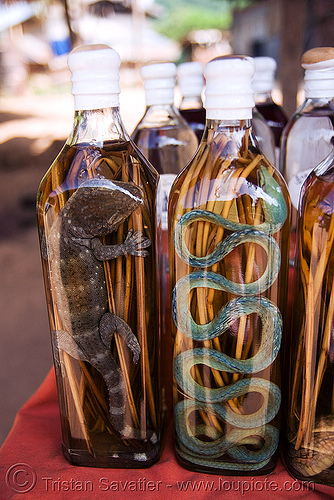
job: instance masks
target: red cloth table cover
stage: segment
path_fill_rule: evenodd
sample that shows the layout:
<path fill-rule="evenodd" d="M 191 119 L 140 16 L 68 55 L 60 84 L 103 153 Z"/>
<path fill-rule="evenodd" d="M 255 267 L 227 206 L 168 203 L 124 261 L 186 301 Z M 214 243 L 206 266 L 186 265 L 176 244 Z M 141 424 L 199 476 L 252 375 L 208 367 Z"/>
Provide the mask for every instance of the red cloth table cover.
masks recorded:
<path fill-rule="evenodd" d="M 273 473 L 266 476 L 241 477 L 200 474 L 188 471 L 179 466 L 175 458 L 173 448 L 173 426 L 171 421 L 167 430 L 161 460 L 149 469 L 106 469 L 71 466 L 63 456 L 61 448 L 61 432 L 54 371 L 51 370 L 42 385 L 17 414 L 13 427 L 0 451 L 0 500 L 9 499 L 25 500 L 32 499 L 82 499 L 87 500 L 102 499 L 132 499 L 180 498 L 213 499 L 221 498 L 234 499 L 244 495 L 248 500 L 266 498 L 286 499 L 290 498 L 317 499 L 334 498 L 334 488 L 312 483 L 302 483 L 291 478 L 280 461 Z"/>

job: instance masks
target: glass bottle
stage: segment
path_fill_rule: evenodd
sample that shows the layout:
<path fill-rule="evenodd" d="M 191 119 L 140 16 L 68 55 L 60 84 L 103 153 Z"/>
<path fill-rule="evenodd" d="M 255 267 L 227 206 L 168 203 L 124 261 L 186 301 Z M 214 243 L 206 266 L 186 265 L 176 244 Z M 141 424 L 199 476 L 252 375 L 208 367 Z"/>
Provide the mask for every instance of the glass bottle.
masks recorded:
<path fill-rule="evenodd" d="M 132 133 L 132 139 L 145 156 L 160 174 L 158 211 L 161 218 L 161 225 L 163 232 L 168 230 L 168 197 L 171 186 L 176 176 L 184 167 L 195 152 L 198 144 L 195 134 L 180 114 L 174 104 L 174 92 L 177 69 L 175 63 L 157 63 L 141 67 L 141 75 L 144 82 L 146 109 L 144 114 Z M 163 252 L 168 255 L 168 247 L 164 245 Z"/>
<path fill-rule="evenodd" d="M 272 165 L 276 166 L 275 141 L 273 132 L 262 115 L 259 111 L 256 106 L 254 106 L 252 116 L 252 125 L 253 129 L 258 145 L 260 149 Z"/>
<path fill-rule="evenodd" d="M 287 117 L 283 109 L 273 100 L 272 93 L 274 82 L 275 73 L 277 66 L 275 59 L 268 57 L 254 57 L 255 71 L 252 83 L 256 108 L 266 121 L 266 122 L 274 134 L 275 146 L 275 153 L 276 165 L 278 168 L 279 162 L 280 140 L 282 132 L 287 122 Z"/>
<path fill-rule="evenodd" d="M 282 176 L 260 152 L 251 128 L 252 109 L 254 105 L 251 83 L 253 64 L 249 57 L 220 57 L 205 66 L 206 85 L 205 100 L 207 119 L 203 137 L 195 156 L 176 179 L 170 192 L 169 209 L 169 234 L 173 324 L 174 414 L 177 458 L 183 467 L 202 472 L 244 475 L 266 474 L 273 470 L 277 461 L 281 393 L 279 358 L 287 289 L 289 222 L 289 196 Z"/>
<path fill-rule="evenodd" d="M 181 92 L 182 98 L 179 108 L 180 113 L 194 131 L 199 141 L 201 140 L 205 126 L 206 113 L 203 104 L 201 95 L 204 87 L 203 68 L 202 64 L 194 61 L 180 64 L 178 67 L 178 84 Z"/>
<path fill-rule="evenodd" d="M 166 392 L 171 385 L 171 379 L 169 385 L 171 347 L 170 342 L 171 323 L 169 280 L 168 244 L 168 199 L 170 188 L 176 176 L 185 166 L 195 152 L 198 145 L 198 141 L 194 132 L 182 117 L 174 104 L 174 91 L 177 71 L 175 63 L 157 63 L 141 67 L 141 75 L 144 82 L 146 109 L 144 115 L 135 128 L 132 134 L 132 138 L 140 150 L 156 169 L 160 175 L 157 204 L 158 217 L 161 222 L 161 229 L 160 238 L 158 242 L 159 254 L 160 302 L 162 341 L 162 350 L 165 357 L 163 361 L 164 380 L 166 380 Z M 166 394 L 166 406 L 171 409 L 171 394 Z"/>
<path fill-rule="evenodd" d="M 319 47 L 308 51 L 303 55 L 301 62 L 305 72 L 304 78 L 305 100 L 290 118 L 282 134 L 281 141 L 280 164 L 280 170 L 283 174 L 287 182 L 291 200 L 291 241 L 290 248 L 292 260 L 294 251 L 297 223 L 298 202 L 301 186 L 311 170 L 317 166 L 331 151 L 334 125 L 334 48 Z"/>
<path fill-rule="evenodd" d="M 333 322 L 334 318 L 334 200 L 334 152 L 332 151 L 308 176 L 302 187 L 300 198 L 296 257 L 294 267 L 296 282 L 292 311 L 292 317 L 290 337 L 287 342 L 286 358 L 289 375 L 288 380 L 288 395 L 286 408 L 285 461 L 290 472 L 299 479 L 318 482 L 334 486 L 334 356 Z"/>
<path fill-rule="evenodd" d="M 137 150 L 125 130 L 119 111 L 119 54 L 106 45 L 92 45 L 77 48 L 69 54 L 68 62 L 72 75 L 75 110 L 73 129 L 63 148 L 42 180 L 38 191 L 37 210 L 43 269 L 58 390 L 64 454 L 72 464 L 101 467 L 148 467 L 159 459 L 161 448 L 160 376 L 158 372 L 160 360 L 159 321 L 157 297 L 156 226 L 155 200 L 159 176 Z"/>

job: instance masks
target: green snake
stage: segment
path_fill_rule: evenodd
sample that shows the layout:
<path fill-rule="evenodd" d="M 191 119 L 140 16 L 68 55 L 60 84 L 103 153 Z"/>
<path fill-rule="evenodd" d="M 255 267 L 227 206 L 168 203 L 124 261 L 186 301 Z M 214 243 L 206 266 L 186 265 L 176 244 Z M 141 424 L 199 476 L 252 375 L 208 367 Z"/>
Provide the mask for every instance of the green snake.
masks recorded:
<path fill-rule="evenodd" d="M 249 471 L 261 469 L 268 463 L 278 447 L 279 431 L 269 423 L 278 413 L 281 402 L 281 393 L 276 384 L 260 377 L 250 376 L 270 366 L 276 358 L 280 349 L 282 332 L 282 319 L 278 307 L 260 294 L 270 288 L 277 278 L 280 268 L 280 249 L 272 235 L 282 227 L 287 217 L 287 205 L 280 186 L 262 165 L 259 170 L 260 185 L 251 187 L 252 198 L 262 200 L 265 222 L 254 226 L 231 221 L 218 214 L 197 208 L 183 215 L 175 225 L 174 234 L 175 251 L 180 258 L 192 267 L 199 268 L 178 280 L 173 290 L 172 307 L 173 320 L 179 332 L 194 341 L 207 341 L 223 335 L 238 318 L 254 313 L 258 314 L 262 324 L 261 342 L 257 352 L 252 358 L 241 360 L 232 358 L 219 351 L 205 347 L 194 348 L 181 352 L 174 360 L 174 374 L 178 387 L 188 397 L 176 403 L 174 410 L 178 452 L 180 456 L 195 464 L 219 469 Z M 250 283 L 236 283 L 217 273 L 205 269 L 220 261 L 236 247 L 245 243 L 257 243 L 268 253 L 266 269 L 258 280 Z M 193 319 L 189 309 L 189 295 L 192 290 L 199 287 L 225 291 L 238 296 L 223 306 L 212 321 L 203 325 L 197 324 Z M 201 258 L 191 254 L 185 242 L 185 234 L 189 225 L 199 221 L 212 223 L 233 232 L 219 243 L 209 255 Z M 196 382 L 190 373 L 194 365 L 206 365 L 212 369 L 233 373 L 249 375 L 226 386 L 215 388 L 204 387 Z M 210 427 L 198 424 L 193 428 L 189 422 L 190 414 L 199 411 L 213 415 L 236 428 L 224 435 L 210 435 Z M 251 414 L 236 414 L 226 402 L 251 392 L 256 392 L 262 395 L 262 407 Z M 245 446 L 254 443 L 254 436 L 261 437 L 264 443 L 260 450 L 255 451 Z M 232 461 L 219 459 L 226 453 Z M 202 436 L 210 439 L 203 440 L 196 436 Z"/>

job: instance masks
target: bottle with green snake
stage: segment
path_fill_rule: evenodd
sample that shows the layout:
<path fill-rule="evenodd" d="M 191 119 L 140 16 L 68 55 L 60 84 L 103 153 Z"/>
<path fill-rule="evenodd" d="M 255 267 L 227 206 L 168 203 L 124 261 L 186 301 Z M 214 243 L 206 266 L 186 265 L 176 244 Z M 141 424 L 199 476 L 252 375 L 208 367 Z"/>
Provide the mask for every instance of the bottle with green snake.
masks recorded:
<path fill-rule="evenodd" d="M 176 454 L 180 464 L 189 469 L 205 473 L 240 475 L 267 474 L 275 468 L 278 456 L 281 397 L 280 353 L 287 305 L 288 252 L 290 223 L 290 201 L 286 185 L 281 175 L 269 162 L 260 150 L 252 131 L 252 110 L 254 103 L 251 83 L 254 67 L 252 58 L 232 56 L 211 60 L 205 67 L 206 86 L 205 103 L 207 118 L 203 138 L 193 158 L 175 180 L 169 197 L 169 236 L 173 326 L 173 388 Z"/>

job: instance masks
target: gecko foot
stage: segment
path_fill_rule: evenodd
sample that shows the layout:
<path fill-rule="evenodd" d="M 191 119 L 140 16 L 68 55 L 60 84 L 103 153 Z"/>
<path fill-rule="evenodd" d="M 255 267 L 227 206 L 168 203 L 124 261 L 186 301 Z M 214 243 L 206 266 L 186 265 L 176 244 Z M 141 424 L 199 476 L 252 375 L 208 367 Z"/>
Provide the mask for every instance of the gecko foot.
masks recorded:
<path fill-rule="evenodd" d="M 138 363 L 141 350 L 137 338 L 132 334 L 133 335 L 129 335 L 125 340 L 127 346 L 131 351 L 133 355 L 133 361 L 136 365 Z"/>
<path fill-rule="evenodd" d="M 143 234 L 143 232 L 139 230 L 134 232 L 133 229 L 130 229 L 123 244 L 123 251 L 125 255 L 132 255 L 140 257 L 145 257 L 149 255 L 149 252 L 144 249 L 150 246 L 151 242 L 149 238 L 146 238 Z"/>
<path fill-rule="evenodd" d="M 127 346 L 131 351 L 133 355 L 133 362 L 136 363 L 138 362 L 141 351 L 140 345 L 136 337 L 133 333 L 130 327 L 124 320 L 113 314 L 109 312 L 104 314 L 101 319 L 99 327 L 101 339 L 106 347 L 110 348 L 112 338 L 114 331 L 123 338 Z"/>

